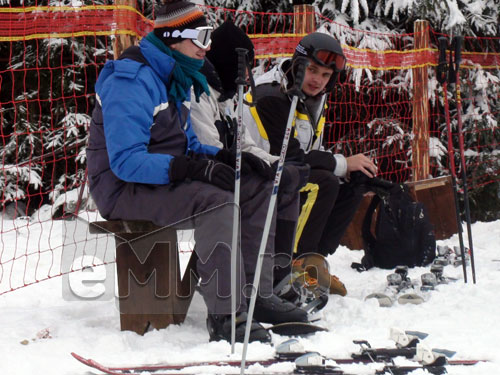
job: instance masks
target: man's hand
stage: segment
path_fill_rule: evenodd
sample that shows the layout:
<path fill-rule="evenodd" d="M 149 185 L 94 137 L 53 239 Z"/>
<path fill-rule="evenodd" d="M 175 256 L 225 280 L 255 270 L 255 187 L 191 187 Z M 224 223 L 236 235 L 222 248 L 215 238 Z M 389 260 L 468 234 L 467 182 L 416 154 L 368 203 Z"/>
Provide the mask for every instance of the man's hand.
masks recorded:
<path fill-rule="evenodd" d="M 309 164 L 312 169 L 322 169 L 334 172 L 336 167 L 336 161 L 332 153 L 324 151 L 316 150 L 312 150 L 304 155 L 304 159 L 305 163 Z"/>
<path fill-rule="evenodd" d="M 274 171 L 268 163 L 262 159 L 256 156 L 249 152 L 244 152 L 243 150 L 242 155 L 242 173 L 250 173 L 250 171 L 254 171 L 262 177 L 271 181 L 274 177 Z M 249 166 L 251 170 L 249 170 L 245 171 Z"/>
<path fill-rule="evenodd" d="M 241 170 L 242 174 L 246 175 L 251 173 L 252 171 L 258 174 L 264 178 L 271 180 L 274 176 L 274 172 L 270 165 L 265 161 L 249 152 L 242 151 L 242 157 Z M 234 170 L 236 162 L 236 154 L 232 150 L 222 149 L 215 155 L 215 160 L 223 163 L 229 166 L 231 166 Z"/>
<path fill-rule="evenodd" d="M 234 191 L 235 171 L 233 168 L 219 161 L 208 159 L 199 159 L 195 160 L 185 156 L 180 156 L 173 158 L 170 164 L 169 177 L 171 182 L 181 182 L 188 179 L 201 181 L 212 184 L 224 190 Z"/>
<path fill-rule="evenodd" d="M 346 158 L 347 164 L 347 178 L 349 178 L 350 173 L 356 171 L 360 171 L 366 175 L 371 178 L 375 177 L 377 173 L 377 167 L 372 160 L 363 154 L 357 154 Z"/>

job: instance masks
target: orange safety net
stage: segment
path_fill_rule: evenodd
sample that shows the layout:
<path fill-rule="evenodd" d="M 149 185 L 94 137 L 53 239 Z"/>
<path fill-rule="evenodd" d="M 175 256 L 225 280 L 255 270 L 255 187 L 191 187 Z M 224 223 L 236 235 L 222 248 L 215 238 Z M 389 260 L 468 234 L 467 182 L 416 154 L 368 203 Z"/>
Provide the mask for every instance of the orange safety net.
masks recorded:
<path fill-rule="evenodd" d="M 39 6 L 20 8 L 0 8 L 0 41 L 17 41 L 47 38 L 64 38 L 82 36 L 115 35 L 126 34 L 141 37 L 153 29 L 153 22 L 143 17 L 141 13 L 131 6 L 119 5 L 89 5 L 80 7 L 62 6 Z"/>
<path fill-rule="evenodd" d="M 88 234 L 88 222 L 99 218 L 90 203 L 86 182 L 85 148 L 90 117 L 95 101 L 94 84 L 105 61 L 112 58 L 112 40 L 121 35 L 142 37 L 152 30 L 152 22 L 145 17 L 154 13 L 143 4 L 141 9 L 126 5 L 106 5 L 93 3 L 77 7 L 0 7 L 0 104 L 2 173 L 0 177 L 2 217 L 0 231 L 2 247 L 0 251 L 0 295 L 41 281 L 114 262 L 114 242 L 106 236 L 97 237 Z M 448 174 L 445 124 L 443 90 L 435 81 L 435 68 L 438 61 L 437 34 L 429 30 L 430 44 L 428 48 L 413 48 L 414 34 L 382 34 L 353 29 L 316 15 L 322 30 L 329 32 L 341 41 L 348 64 L 329 100 L 325 133 L 325 146 L 348 156 L 360 152 L 366 153 L 377 160 L 381 177 L 396 181 L 410 181 L 417 168 L 413 155 L 429 155 L 429 176 Z M 500 85 L 497 79 L 500 62 L 499 38 L 466 38 L 461 69 L 461 101 L 465 138 L 469 140 L 466 160 L 472 189 L 498 180 L 499 166 L 485 151 L 498 152 L 498 126 L 491 125 L 499 119 Z M 216 25 L 229 18 L 245 29 L 255 45 L 256 74 L 268 69 L 277 58 L 290 57 L 303 34 L 294 33 L 294 14 L 246 12 L 220 8 L 205 7 L 209 22 Z M 415 143 L 413 124 L 416 118 L 415 108 L 428 106 L 428 141 Z M 457 132 L 457 103 L 451 86 L 448 90 L 456 170 L 460 173 Z M 426 81 L 416 82 L 411 79 L 417 68 L 428 68 Z M 425 83 L 430 85 L 423 98 L 415 98 L 414 93 Z M 484 87 L 478 87 L 471 74 L 480 71 L 484 80 Z M 192 246 L 190 235 L 181 240 L 189 250 Z"/>

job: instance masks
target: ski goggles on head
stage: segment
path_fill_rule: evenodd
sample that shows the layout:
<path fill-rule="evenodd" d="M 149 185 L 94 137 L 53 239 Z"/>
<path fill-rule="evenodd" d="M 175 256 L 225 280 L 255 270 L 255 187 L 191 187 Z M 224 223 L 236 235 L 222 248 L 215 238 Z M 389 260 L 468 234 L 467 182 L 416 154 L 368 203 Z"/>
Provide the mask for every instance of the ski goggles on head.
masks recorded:
<path fill-rule="evenodd" d="M 334 69 L 336 71 L 340 71 L 344 69 L 346 62 L 344 55 L 340 55 L 328 50 L 320 49 L 318 50 L 314 50 L 312 54 L 313 60 L 321 65 Z"/>
<path fill-rule="evenodd" d="M 203 26 L 193 29 L 185 29 L 181 31 L 180 30 L 176 30 L 172 32 L 165 32 L 164 35 L 166 37 L 189 39 L 197 46 L 202 49 L 206 49 L 210 46 L 211 42 L 211 34 L 214 27 L 208 26 Z"/>

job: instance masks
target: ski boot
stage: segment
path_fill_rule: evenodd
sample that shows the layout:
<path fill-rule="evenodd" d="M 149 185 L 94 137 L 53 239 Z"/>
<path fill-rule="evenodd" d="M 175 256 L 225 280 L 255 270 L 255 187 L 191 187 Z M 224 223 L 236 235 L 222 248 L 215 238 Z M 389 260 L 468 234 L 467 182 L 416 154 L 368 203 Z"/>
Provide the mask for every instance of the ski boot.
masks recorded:
<path fill-rule="evenodd" d="M 318 285 L 318 281 L 310 276 L 307 272 L 294 272 L 276 285 L 273 292 L 279 297 L 290 302 L 299 308 L 305 311 L 309 314 L 314 314 L 323 308 L 328 303 L 328 291 L 320 286 Z"/>
<path fill-rule="evenodd" d="M 308 316 L 307 312 L 295 304 L 284 299 L 274 294 L 268 297 L 257 297 L 255 305 L 254 318 L 258 321 L 264 323 L 276 324 L 290 322 L 308 322 Z"/>
<path fill-rule="evenodd" d="M 209 341 L 219 341 L 223 340 L 231 342 L 231 315 L 223 315 L 209 314 L 207 318 L 207 327 L 209 335 Z M 249 340 L 251 342 L 257 341 L 265 343 L 271 342 L 271 337 L 267 330 L 259 323 L 255 319 L 252 321 Z M 247 318 L 247 312 L 241 312 L 236 315 L 236 342 L 243 342 L 244 340 Z"/>
<path fill-rule="evenodd" d="M 344 296 L 348 293 L 344 285 L 337 276 L 330 274 L 329 265 L 326 259 L 323 255 L 316 253 L 309 253 L 300 256 L 293 261 L 292 266 L 292 272 L 298 272 L 302 274 L 305 272 L 312 278 L 317 280 L 319 286 L 329 291 L 329 294 L 335 294 Z"/>

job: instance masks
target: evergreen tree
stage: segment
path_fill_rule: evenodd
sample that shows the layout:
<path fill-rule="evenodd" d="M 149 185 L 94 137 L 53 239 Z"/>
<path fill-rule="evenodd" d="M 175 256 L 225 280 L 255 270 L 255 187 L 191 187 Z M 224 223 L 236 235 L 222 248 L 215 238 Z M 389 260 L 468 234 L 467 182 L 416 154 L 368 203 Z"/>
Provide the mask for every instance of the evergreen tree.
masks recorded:
<path fill-rule="evenodd" d="M 25 214 L 29 215 L 44 202 L 53 202 L 62 194 L 80 185 L 85 179 L 85 148 L 91 111 L 94 105 L 94 86 L 99 68 L 110 55 L 109 45 L 103 37 L 84 36 L 69 38 L 32 39 L 17 42 L 0 42 L 1 53 L 9 58 L 2 76 L 2 92 L 0 113 L 3 146 L 0 152 L 0 157 L 3 163 L 3 177 L 0 181 L 0 187 L 3 191 L 2 204 L 20 200 L 25 201 L 27 208 Z M 71 6 L 71 0 L 61 2 L 37 3 L 35 5 Z M 91 4 L 102 4 L 94 1 Z"/>

